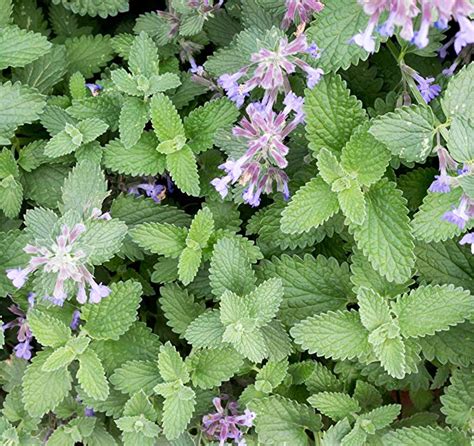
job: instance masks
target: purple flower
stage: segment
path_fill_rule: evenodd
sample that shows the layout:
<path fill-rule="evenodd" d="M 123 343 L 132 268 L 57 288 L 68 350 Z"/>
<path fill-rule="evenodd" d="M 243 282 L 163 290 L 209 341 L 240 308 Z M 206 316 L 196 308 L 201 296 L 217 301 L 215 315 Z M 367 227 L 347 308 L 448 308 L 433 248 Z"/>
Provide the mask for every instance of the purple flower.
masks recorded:
<path fill-rule="evenodd" d="M 147 197 L 152 198 L 156 203 L 160 203 L 166 196 L 166 188 L 164 185 L 154 182 L 150 182 L 148 183 L 144 183 L 132 185 L 128 190 L 128 193 L 137 196 L 137 197 L 141 195 L 141 191 L 143 191 Z"/>
<path fill-rule="evenodd" d="M 417 87 L 426 103 L 429 103 L 433 99 L 438 96 L 441 91 L 441 87 L 437 84 L 433 84 L 435 79 L 432 77 L 424 78 L 420 75 L 414 71 L 412 75 L 413 78 L 417 84 Z"/>
<path fill-rule="evenodd" d="M 60 234 L 51 246 L 26 245 L 24 251 L 32 256 L 27 266 L 23 269 L 13 269 L 7 270 L 7 276 L 13 283 L 15 287 L 20 288 L 24 285 L 29 275 L 41 268 L 47 273 L 56 274 L 56 281 L 52 295 L 44 298 L 61 305 L 67 297 L 65 282 L 71 280 L 77 284 L 77 301 L 84 304 L 87 300 L 86 286 L 91 288 L 90 302 L 98 302 L 100 298 L 105 297 L 110 293 L 110 289 L 96 283 L 93 276 L 86 266 L 87 257 L 85 252 L 78 246 L 77 241 L 82 233 L 86 232 L 86 227 L 82 224 L 77 224 L 71 229 L 66 225 L 62 226 Z"/>
<path fill-rule="evenodd" d="M 453 170 L 457 170 L 458 163 L 452 158 L 447 150 L 443 147 L 439 147 L 437 151 L 439 161 L 439 165 L 440 175 L 435 175 L 435 180 L 430 186 L 428 190 L 431 192 L 444 193 L 450 192 L 453 179 L 447 174 L 448 169 Z"/>
<path fill-rule="evenodd" d="M 103 87 L 97 84 L 91 83 L 86 83 L 85 86 L 89 89 L 91 93 L 94 97 L 98 96 L 103 88 Z"/>
<path fill-rule="evenodd" d="M 455 38 L 454 47 L 457 54 L 459 54 L 463 47 L 469 44 L 474 43 L 474 23 L 466 17 L 460 15 L 456 17 L 460 27 L 460 30 L 456 33 Z"/>
<path fill-rule="evenodd" d="M 93 417 L 95 416 L 95 412 L 93 408 L 91 407 L 86 407 L 84 410 L 84 415 L 87 417 Z"/>
<path fill-rule="evenodd" d="M 32 347 L 30 344 L 33 338 L 33 336 L 27 321 L 26 314 L 16 305 L 9 306 L 10 311 L 18 317 L 12 321 L 2 325 L 2 331 L 16 327 L 18 327 L 17 339 L 18 343 L 13 350 L 17 357 L 27 360 L 31 359 L 31 353 Z M 28 299 L 29 306 L 30 308 L 34 306 L 34 294 L 30 292 Z"/>
<path fill-rule="evenodd" d="M 442 219 L 449 222 L 457 225 L 460 229 L 464 229 L 467 223 L 471 217 L 470 206 L 470 201 L 464 194 L 458 207 L 452 210 L 445 213 L 442 217 Z"/>
<path fill-rule="evenodd" d="M 238 415 L 238 404 L 235 402 L 229 402 L 224 409 L 222 406 L 222 400 L 227 399 L 224 395 L 221 399 L 217 397 L 212 400 L 217 413 L 212 413 L 204 416 L 202 420 L 202 429 L 208 439 L 219 441 L 219 446 L 223 446 L 229 440 L 233 441 L 240 446 L 244 446 L 246 443 L 243 437 L 244 433 L 239 428 L 244 427 L 249 428 L 253 426 L 253 421 L 256 415 L 246 408 L 242 415 Z"/>
<path fill-rule="evenodd" d="M 311 19 L 313 13 L 317 13 L 321 11 L 325 6 L 319 1 L 315 0 L 286 0 L 286 12 L 282 22 L 282 29 L 288 29 L 290 25 L 296 21 L 296 16 L 298 16 L 301 24 L 307 24 Z"/>
<path fill-rule="evenodd" d="M 80 320 L 81 314 L 79 310 L 74 310 L 70 324 L 70 328 L 73 330 L 77 330 L 78 329 L 80 324 Z"/>
<path fill-rule="evenodd" d="M 463 245 L 468 244 L 472 245 L 471 246 L 471 251 L 473 255 L 474 253 L 474 232 L 466 234 L 465 234 L 461 240 L 460 240 L 459 244 Z"/>

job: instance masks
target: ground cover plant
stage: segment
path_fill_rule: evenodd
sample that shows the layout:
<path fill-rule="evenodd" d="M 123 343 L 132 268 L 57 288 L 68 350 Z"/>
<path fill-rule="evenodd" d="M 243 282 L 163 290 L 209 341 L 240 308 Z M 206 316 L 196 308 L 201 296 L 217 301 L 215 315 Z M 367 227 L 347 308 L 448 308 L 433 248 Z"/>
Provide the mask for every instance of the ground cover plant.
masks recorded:
<path fill-rule="evenodd" d="M 469 446 L 474 428 L 474 231 L 474 67 L 470 62 L 474 41 L 473 4 L 468 0 L 172 0 L 165 2 L 114 0 L 0 0 L 0 324 L 1 445 L 96 446 L 174 445 L 389 446 Z"/>

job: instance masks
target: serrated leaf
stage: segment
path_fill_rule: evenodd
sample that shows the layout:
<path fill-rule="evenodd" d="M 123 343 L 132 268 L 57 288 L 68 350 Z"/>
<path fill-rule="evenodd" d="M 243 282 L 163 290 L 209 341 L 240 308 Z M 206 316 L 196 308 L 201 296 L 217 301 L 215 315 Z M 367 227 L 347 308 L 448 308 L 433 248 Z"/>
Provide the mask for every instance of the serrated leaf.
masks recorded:
<path fill-rule="evenodd" d="M 161 379 L 158 372 L 157 363 L 154 361 L 144 361 L 132 360 L 125 363 L 119 368 L 115 370 L 113 374 L 110 378 L 110 382 L 119 390 L 123 393 L 127 393 L 131 395 L 141 391 L 148 395 L 152 394 L 154 387 L 161 382 Z"/>
<path fill-rule="evenodd" d="M 381 406 L 367 413 L 365 413 L 360 417 L 364 420 L 369 420 L 377 431 L 384 428 L 390 424 L 399 416 L 401 409 L 401 405 L 397 404 L 391 404 L 389 405 Z"/>
<path fill-rule="evenodd" d="M 177 258 L 185 247 L 185 242 L 187 234 L 187 229 L 179 227 L 166 223 L 144 223 L 139 225 L 130 231 L 133 240 L 141 247 L 151 252 L 173 258 Z"/>
<path fill-rule="evenodd" d="M 193 247 L 195 243 L 201 248 L 205 248 L 209 239 L 214 231 L 214 221 L 213 216 L 211 211 L 207 207 L 199 210 L 196 214 L 191 224 L 186 241 L 188 247 Z"/>
<path fill-rule="evenodd" d="M 35 338 L 44 346 L 56 348 L 66 344 L 66 342 L 71 338 L 71 331 L 69 327 L 60 320 L 44 312 L 37 309 L 33 309 L 28 312 L 28 324 Z"/>
<path fill-rule="evenodd" d="M 313 394 L 324 391 L 328 391 L 337 392 L 343 390 L 343 382 L 336 377 L 329 369 L 319 362 L 315 362 L 311 365 L 313 366 L 313 370 L 309 377 L 305 379 L 304 383 L 310 393 Z"/>
<path fill-rule="evenodd" d="M 271 392 L 274 388 L 278 387 L 283 381 L 287 374 L 288 368 L 288 363 L 287 359 L 282 361 L 268 361 L 260 370 L 257 374 L 255 382 L 255 387 L 257 391 L 263 392 L 267 394 Z"/>
<path fill-rule="evenodd" d="M 409 446 L 467 446 L 470 444 L 468 439 L 458 431 L 452 430 L 438 426 L 434 427 L 430 426 L 418 426 L 414 427 L 404 428 L 387 432 L 382 438 L 382 442 L 384 446 L 398 445 Z"/>
<path fill-rule="evenodd" d="M 310 317 L 295 325 L 290 331 L 296 343 L 301 345 L 303 349 L 308 350 L 310 354 L 316 353 L 320 356 L 329 357 L 335 359 L 350 359 L 358 357 L 362 358 L 370 351 L 370 347 L 368 343 L 368 333 L 360 321 L 358 313 L 353 311 L 342 311 L 332 312 L 333 311 Z"/>
<path fill-rule="evenodd" d="M 358 182 L 352 181 L 349 187 L 337 193 L 338 202 L 342 212 L 347 218 L 350 223 L 357 225 L 359 225 L 363 223 L 367 215 L 366 208 L 366 204 L 364 194 L 357 183 Z"/>
<path fill-rule="evenodd" d="M 243 295 L 247 294 L 253 290 L 256 280 L 247 254 L 236 238 L 224 237 L 217 242 L 214 246 L 209 273 L 209 278 L 212 291 L 215 296 L 219 297 L 223 294 L 225 290 L 229 290 L 239 295 Z"/>
<path fill-rule="evenodd" d="M 136 36 L 129 53 L 128 63 L 131 71 L 135 76 L 142 75 L 149 79 L 153 74 L 158 74 L 159 70 L 158 63 L 158 50 L 153 40 L 143 31 Z"/>
<path fill-rule="evenodd" d="M 351 226 L 358 246 L 369 259 L 373 267 L 390 281 L 402 283 L 411 277 L 412 271 L 415 261 L 413 239 L 409 223 L 408 212 L 405 206 L 405 202 L 400 191 L 396 189 L 394 184 L 385 179 L 373 185 L 369 191 L 365 194 L 367 215 L 365 221 L 359 226 Z"/>
<path fill-rule="evenodd" d="M 416 239 L 426 242 L 438 242 L 453 238 L 463 232 L 458 226 L 442 219 L 443 215 L 454 207 L 458 205 L 463 191 L 459 187 L 448 193 L 428 193 L 425 197 L 422 204 L 412 220 L 411 225 L 413 229 L 413 234 Z"/>
<path fill-rule="evenodd" d="M 361 409 L 358 401 L 347 394 L 338 392 L 320 392 L 315 395 L 313 395 L 308 398 L 308 402 L 322 413 L 336 421 L 342 420 L 347 417 L 354 417 L 356 413 L 360 411 Z"/>
<path fill-rule="evenodd" d="M 21 206 L 23 199 L 23 188 L 21 184 L 11 175 L 7 176 L 7 177 L 0 181 L 0 207 L 6 216 L 10 218 L 14 218 L 18 216 Z"/>
<path fill-rule="evenodd" d="M 170 99 L 162 93 L 160 93 L 153 96 L 150 103 L 150 108 L 151 118 L 155 132 L 161 142 L 173 139 L 177 136 L 185 136 L 184 127 L 176 109 Z"/>
<path fill-rule="evenodd" d="M 398 299 L 393 308 L 398 320 L 402 334 L 406 337 L 422 337 L 433 334 L 438 331 L 447 330 L 451 326 L 461 323 L 472 315 L 474 311 L 474 301 L 469 292 L 460 288 L 456 288 L 452 285 L 434 286 L 421 286 L 402 296 Z"/>
<path fill-rule="evenodd" d="M 183 400 L 178 397 L 180 396 L 175 394 L 166 398 L 163 407 L 163 432 L 168 440 L 172 440 L 178 438 L 185 430 L 193 414 L 195 406 L 195 401 L 194 396 L 190 399 Z"/>
<path fill-rule="evenodd" d="M 285 444 L 297 446 L 307 446 L 310 442 L 305 430 L 316 432 L 320 430 L 321 426 L 321 417 L 318 415 L 309 407 L 278 395 L 265 398 L 252 400 L 248 405 L 251 410 L 257 414 L 254 422 L 259 441 L 263 444 Z"/>
<path fill-rule="evenodd" d="M 181 380 L 184 383 L 188 382 L 190 378 L 184 362 L 177 350 L 171 343 L 167 342 L 166 344 L 160 347 L 160 352 L 158 356 L 158 366 L 161 377 L 166 382 L 172 382 L 177 380 Z"/>
<path fill-rule="evenodd" d="M 385 299 L 372 290 L 365 288 L 360 288 L 357 296 L 359 308 L 359 313 L 361 321 L 364 326 L 368 331 L 372 331 L 386 323 L 390 323 L 392 320 L 390 313 L 390 307 Z"/>
<path fill-rule="evenodd" d="M 350 289 L 349 272 L 346 265 L 340 265 L 333 259 L 327 259 L 320 255 L 316 259 L 307 254 L 304 258 L 284 255 L 280 258 L 273 257 L 271 262 L 264 261 L 261 265 L 264 278 L 277 277 L 281 279 L 284 287 L 284 293 L 279 313 L 282 321 L 288 325 L 292 325 L 310 316 L 331 310 L 335 311 L 344 308 L 347 301 L 347 297 L 351 294 Z"/>
<path fill-rule="evenodd" d="M 191 149 L 186 144 L 183 148 L 173 153 L 169 153 L 166 157 L 166 162 L 167 170 L 169 171 L 172 178 L 180 190 L 189 195 L 198 196 L 200 192 L 198 169 L 196 158 Z"/>
<path fill-rule="evenodd" d="M 319 151 L 317 155 L 317 164 L 319 172 L 321 176 L 327 184 L 331 186 L 335 181 L 346 176 L 346 172 L 342 168 L 339 163 L 338 158 L 330 151 L 323 146 Z"/>
<path fill-rule="evenodd" d="M 76 356 L 73 350 L 64 346 L 59 348 L 50 354 L 43 365 L 42 369 L 46 372 L 52 372 L 61 368 L 65 368 L 74 360 Z"/>
<path fill-rule="evenodd" d="M 453 77 L 449 82 L 441 102 L 442 108 L 447 118 L 460 115 L 468 119 L 474 119 L 473 105 L 474 103 L 474 95 L 472 87 L 474 83 L 474 69 L 469 63 Z"/>
<path fill-rule="evenodd" d="M 142 99 L 133 97 L 126 97 L 121 110 L 119 123 L 120 139 L 126 149 L 130 149 L 137 144 L 143 132 L 145 125 L 148 121 L 148 111 L 146 105 Z"/>
<path fill-rule="evenodd" d="M 139 283 L 129 280 L 130 281 L 114 283 L 110 286 L 111 290 L 111 294 L 96 304 L 88 304 L 83 306 L 81 316 L 86 322 L 83 328 L 93 339 L 109 339 L 116 340 L 127 331 L 136 319 L 136 314 L 141 298 L 142 288 Z"/>
<path fill-rule="evenodd" d="M 242 357 L 233 349 L 229 347 L 201 350 L 196 352 L 187 358 L 186 362 L 191 371 L 191 378 L 193 385 L 205 389 L 211 389 L 220 386 L 222 382 L 228 381 L 240 369 L 243 364 Z"/>
<path fill-rule="evenodd" d="M 119 173 L 136 176 L 144 176 L 149 175 L 153 176 L 163 173 L 166 167 L 166 160 L 165 156 L 156 150 L 157 142 L 156 138 L 152 132 L 144 132 L 137 143 L 132 148 L 127 149 L 122 142 L 116 139 L 111 141 L 105 146 L 104 157 L 103 161 L 106 168 Z"/>
<path fill-rule="evenodd" d="M 352 65 L 356 65 L 361 60 L 367 60 L 369 53 L 351 41 L 354 35 L 362 31 L 366 28 L 368 20 L 367 16 L 356 0 L 335 0 L 327 3 L 322 11 L 315 15 L 315 20 L 311 26 L 307 31 L 308 35 L 308 41 L 314 40 L 320 48 L 324 49 L 318 62 L 322 66 L 325 71 L 337 71 L 341 68 L 346 69 Z M 375 51 L 378 51 L 380 38 L 376 38 Z"/>
<path fill-rule="evenodd" d="M 98 356 L 92 349 L 88 349 L 78 357 L 79 361 L 79 368 L 77 374 L 78 381 L 84 391 L 93 399 L 101 401 L 106 400 L 109 394 L 109 390 L 108 383 L 105 376 L 105 372 L 101 362 Z"/>
<path fill-rule="evenodd" d="M 221 346 L 223 334 L 224 334 L 225 328 L 220 319 L 220 312 L 217 310 L 212 310 L 203 313 L 191 322 L 186 330 L 185 335 L 186 340 L 196 348 L 215 348 Z"/>
<path fill-rule="evenodd" d="M 197 274 L 201 263 L 202 257 L 202 252 L 200 248 L 194 249 L 189 247 L 185 247 L 181 253 L 179 258 L 178 267 L 178 275 L 179 279 L 184 285 L 188 285 L 193 281 Z"/>
<path fill-rule="evenodd" d="M 10 67 L 22 67 L 42 56 L 50 50 L 51 44 L 46 37 L 38 33 L 30 32 L 13 25 L 8 25 L 0 29 L 0 70 Z"/>
<path fill-rule="evenodd" d="M 341 156 L 341 166 L 349 173 L 355 175 L 358 182 L 363 185 L 368 186 L 378 181 L 383 175 L 389 163 L 391 157 L 389 152 L 386 147 L 371 135 L 368 131 L 370 124 L 366 123 L 358 127 L 351 136 L 343 150 Z"/>
<path fill-rule="evenodd" d="M 256 317 L 257 326 L 263 326 L 268 324 L 276 315 L 280 306 L 283 296 L 283 288 L 281 279 L 277 278 L 271 278 L 257 286 L 257 288 L 249 294 L 246 298 L 253 308 L 252 312 Z"/>
<path fill-rule="evenodd" d="M 449 132 L 447 143 L 450 155 L 457 161 L 461 163 L 467 162 L 474 159 L 474 151 L 470 143 L 474 137 L 474 126 L 473 121 L 462 116 L 455 116 L 452 120 Z"/>
<path fill-rule="evenodd" d="M 336 193 L 332 192 L 330 186 L 320 177 L 315 177 L 298 190 L 282 213 L 281 226 L 282 232 L 291 234 L 298 233 L 307 232 L 311 229 L 319 226 L 325 222 L 339 210 L 339 206 Z M 314 205 L 318 202 L 318 206 Z"/>
<path fill-rule="evenodd" d="M 22 379 L 23 396 L 22 398 L 26 409 L 29 414 L 34 417 L 41 417 L 48 412 L 54 409 L 68 394 L 71 389 L 71 376 L 66 368 L 59 369 L 53 372 L 44 372 L 42 368 L 50 352 L 45 350 L 37 353 L 28 367 Z"/>
<path fill-rule="evenodd" d="M 330 75 L 325 77 L 311 90 L 306 90 L 305 94 L 306 132 L 310 150 L 317 154 L 323 146 L 335 154 L 340 154 L 343 148 L 350 138 L 355 129 L 367 119 L 361 103 L 356 97 L 351 95 L 340 75 Z"/>
<path fill-rule="evenodd" d="M 391 153 L 409 162 L 423 162 L 431 152 L 433 147 L 433 139 L 435 132 L 435 117 L 430 107 L 423 105 L 415 105 L 398 108 L 395 112 L 388 113 L 381 116 L 374 120 L 369 131 L 376 139 L 384 144 L 389 149 Z"/>

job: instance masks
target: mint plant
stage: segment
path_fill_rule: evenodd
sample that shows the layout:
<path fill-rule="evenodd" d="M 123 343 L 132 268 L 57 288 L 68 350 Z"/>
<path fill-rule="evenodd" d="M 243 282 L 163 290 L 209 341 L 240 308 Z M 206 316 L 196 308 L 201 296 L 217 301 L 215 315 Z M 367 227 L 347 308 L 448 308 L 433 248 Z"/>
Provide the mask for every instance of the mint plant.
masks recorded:
<path fill-rule="evenodd" d="M 173 446 L 211 445 L 380 446 L 470 445 L 474 431 L 474 133 L 473 2 L 469 0 L 171 0 L 154 5 L 126 0 L 0 0 L 0 298 L 1 445 Z"/>

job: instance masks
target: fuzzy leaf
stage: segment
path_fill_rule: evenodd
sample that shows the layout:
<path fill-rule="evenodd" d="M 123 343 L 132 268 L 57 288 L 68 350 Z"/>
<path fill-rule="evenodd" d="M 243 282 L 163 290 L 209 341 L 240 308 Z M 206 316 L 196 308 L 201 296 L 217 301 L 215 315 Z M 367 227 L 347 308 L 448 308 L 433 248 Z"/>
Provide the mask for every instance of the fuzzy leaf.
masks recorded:
<path fill-rule="evenodd" d="M 164 255 L 165 257 L 177 258 L 185 247 L 185 242 L 187 234 L 187 230 L 167 223 L 143 223 L 130 231 L 133 240 L 141 247 L 153 253 Z"/>
<path fill-rule="evenodd" d="M 185 136 L 184 127 L 176 109 L 169 98 L 160 92 L 152 97 L 150 105 L 151 118 L 155 132 L 161 142 L 174 139 L 177 136 Z"/>
<path fill-rule="evenodd" d="M 92 349 L 88 349 L 78 357 L 79 361 L 79 368 L 77 374 L 78 381 L 84 391 L 93 399 L 101 401 L 106 400 L 109 394 L 109 387 L 105 376 L 105 372 L 101 362 L 98 356 Z"/>
<path fill-rule="evenodd" d="M 115 370 L 113 374 L 110 378 L 110 382 L 119 390 L 123 393 L 127 393 L 131 395 L 141 391 L 148 395 L 151 395 L 156 385 L 161 382 L 156 361 L 143 361 L 131 360 L 133 361 L 128 361 L 119 368 Z"/>
<path fill-rule="evenodd" d="M 71 331 L 69 327 L 60 320 L 44 312 L 37 309 L 33 309 L 28 312 L 28 324 L 35 338 L 44 346 L 56 348 L 66 344 L 71 336 Z"/>
<path fill-rule="evenodd" d="M 126 149 L 130 149 L 137 144 L 143 132 L 145 126 L 149 119 L 148 114 L 147 106 L 142 99 L 133 97 L 127 97 L 124 101 L 120 114 L 119 127 L 120 135 L 120 139 Z"/>
<path fill-rule="evenodd" d="M 200 192 L 198 169 L 196 158 L 191 149 L 186 144 L 183 148 L 173 153 L 168 154 L 166 158 L 166 164 L 167 168 L 170 173 L 173 180 L 181 191 L 189 195 L 198 196 Z"/>
<path fill-rule="evenodd" d="M 460 115 L 465 118 L 470 119 L 474 119 L 474 113 L 473 109 L 474 99 L 473 87 L 474 81 L 474 68 L 469 63 L 453 77 L 449 82 L 441 102 L 444 113 L 448 118 Z"/>
<path fill-rule="evenodd" d="M 308 398 L 308 402 L 322 413 L 336 421 L 342 420 L 344 418 L 353 416 L 361 410 L 360 406 L 357 400 L 344 393 L 334 392 L 321 392 Z"/>

